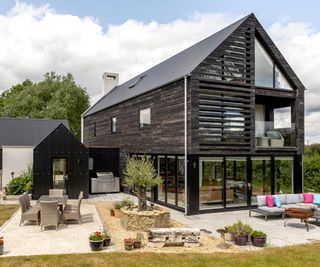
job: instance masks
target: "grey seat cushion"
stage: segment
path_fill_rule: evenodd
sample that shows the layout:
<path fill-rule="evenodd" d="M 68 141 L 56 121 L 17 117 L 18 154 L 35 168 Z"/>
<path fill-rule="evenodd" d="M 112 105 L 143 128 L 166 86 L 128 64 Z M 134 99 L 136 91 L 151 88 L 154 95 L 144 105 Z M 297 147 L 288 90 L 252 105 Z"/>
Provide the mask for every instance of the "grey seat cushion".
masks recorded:
<path fill-rule="evenodd" d="M 264 195 L 259 195 L 261 196 L 257 196 L 257 203 L 259 207 L 262 206 L 266 206 L 267 205 L 266 202 L 266 196 Z"/>
<path fill-rule="evenodd" d="M 303 203 L 304 201 L 303 194 L 288 194 L 286 195 L 287 199 L 287 204 Z"/>
<path fill-rule="evenodd" d="M 273 207 L 261 206 L 262 207 L 258 207 L 258 209 L 271 213 L 281 213 L 285 211 L 285 208 L 281 207 L 282 208 Z"/>

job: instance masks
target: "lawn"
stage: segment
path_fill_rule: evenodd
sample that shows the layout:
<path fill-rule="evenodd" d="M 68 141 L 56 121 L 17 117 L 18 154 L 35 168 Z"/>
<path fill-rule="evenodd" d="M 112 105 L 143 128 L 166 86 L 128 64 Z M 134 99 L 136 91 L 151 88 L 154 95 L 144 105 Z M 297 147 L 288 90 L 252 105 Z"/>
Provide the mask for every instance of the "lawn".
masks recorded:
<path fill-rule="evenodd" d="M 44 256 L 14 257 L 0 258 L 0 266 L 4 267 L 13 266 L 26 266 L 30 267 L 43 266 L 87 266 L 85 267 L 94 266 L 140 266 L 175 266 L 205 266 L 235 266 L 239 267 L 244 266 L 248 267 L 253 266 L 288 266 L 292 267 L 299 266 L 319 266 L 319 257 L 320 243 L 289 247 L 278 249 L 272 248 L 257 252 L 252 252 L 232 254 L 228 253 L 206 254 L 183 253 L 179 254 L 143 253 L 136 252 L 120 253 L 103 253 L 77 254 L 56 255 Z"/>
<path fill-rule="evenodd" d="M 16 212 L 19 207 L 19 205 L 0 205 L 0 227 Z"/>

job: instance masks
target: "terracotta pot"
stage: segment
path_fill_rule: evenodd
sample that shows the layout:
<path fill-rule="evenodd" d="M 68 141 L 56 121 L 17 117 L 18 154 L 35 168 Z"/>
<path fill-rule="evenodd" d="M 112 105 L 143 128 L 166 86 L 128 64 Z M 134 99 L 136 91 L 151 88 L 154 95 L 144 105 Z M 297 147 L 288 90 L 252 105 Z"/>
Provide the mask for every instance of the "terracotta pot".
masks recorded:
<path fill-rule="evenodd" d="M 141 246 L 142 242 L 137 240 L 134 240 L 133 246 L 135 246 L 133 247 L 137 249 L 141 248 Z"/>
<path fill-rule="evenodd" d="M 117 218 L 121 218 L 121 214 L 122 214 L 120 209 L 114 209 L 114 216 Z"/>
<path fill-rule="evenodd" d="M 111 238 L 105 238 L 103 242 L 103 246 L 110 246 L 111 242 Z"/>
<path fill-rule="evenodd" d="M 98 241 L 93 241 L 89 240 L 90 247 L 92 251 L 98 251 L 102 249 L 104 240 Z"/>
<path fill-rule="evenodd" d="M 252 243 L 253 246 L 260 247 L 264 247 L 266 243 L 266 237 L 253 237 L 252 235 L 251 239 Z"/>
<path fill-rule="evenodd" d="M 248 240 L 248 236 L 234 236 L 234 240 L 236 245 L 241 246 L 245 246 L 247 244 Z"/>
<path fill-rule="evenodd" d="M 114 210 L 112 208 L 110 211 L 110 215 L 113 216 L 114 216 Z"/>

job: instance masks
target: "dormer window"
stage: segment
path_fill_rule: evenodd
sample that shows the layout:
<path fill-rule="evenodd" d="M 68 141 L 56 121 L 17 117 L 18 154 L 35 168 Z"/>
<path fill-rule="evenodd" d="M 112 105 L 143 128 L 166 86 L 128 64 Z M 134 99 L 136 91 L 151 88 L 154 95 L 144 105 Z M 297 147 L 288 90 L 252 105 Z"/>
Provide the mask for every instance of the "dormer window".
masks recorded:
<path fill-rule="evenodd" d="M 270 56 L 259 41 L 255 39 L 255 86 L 267 87 L 292 90 L 293 89 L 286 78 L 283 74 Z"/>

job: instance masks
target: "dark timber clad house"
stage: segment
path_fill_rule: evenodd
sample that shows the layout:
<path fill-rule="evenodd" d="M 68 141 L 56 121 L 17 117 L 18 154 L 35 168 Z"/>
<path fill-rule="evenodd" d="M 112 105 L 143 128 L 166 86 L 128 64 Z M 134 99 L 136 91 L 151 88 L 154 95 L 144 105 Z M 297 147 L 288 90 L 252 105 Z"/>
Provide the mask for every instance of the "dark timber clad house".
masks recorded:
<path fill-rule="evenodd" d="M 157 188 L 150 189 L 149 195 L 152 201 L 164 204 L 191 214 L 249 207 L 256 204 L 256 195 L 303 191 L 302 158 L 304 146 L 304 92 L 305 88 L 254 15 L 251 14 L 126 82 L 114 88 L 104 96 L 83 115 L 83 141 L 87 147 L 119 148 L 120 152 L 120 170 L 127 155 L 137 156 L 146 154 L 152 158 L 160 176 L 163 180 L 163 184 Z"/>

